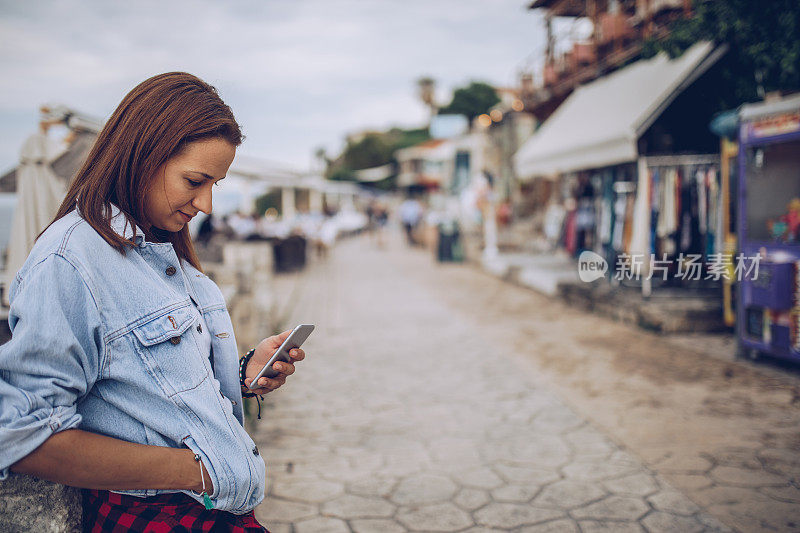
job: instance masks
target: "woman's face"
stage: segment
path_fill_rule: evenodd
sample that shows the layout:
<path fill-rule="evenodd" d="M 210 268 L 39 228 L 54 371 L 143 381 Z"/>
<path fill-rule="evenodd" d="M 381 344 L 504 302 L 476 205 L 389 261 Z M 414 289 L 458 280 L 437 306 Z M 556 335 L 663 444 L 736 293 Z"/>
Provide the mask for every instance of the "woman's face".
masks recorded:
<path fill-rule="evenodd" d="M 172 232 L 178 232 L 199 212 L 210 214 L 212 210 L 212 187 L 220 180 L 224 178 L 235 156 L 235 147 L 224 139 L 213 138 L 196 141 L 189 144 L 179 153 L 168 160 L 158 169 L 152 184 L 145 197 L 145 211 L 146 223 L 157 228 Z"/>

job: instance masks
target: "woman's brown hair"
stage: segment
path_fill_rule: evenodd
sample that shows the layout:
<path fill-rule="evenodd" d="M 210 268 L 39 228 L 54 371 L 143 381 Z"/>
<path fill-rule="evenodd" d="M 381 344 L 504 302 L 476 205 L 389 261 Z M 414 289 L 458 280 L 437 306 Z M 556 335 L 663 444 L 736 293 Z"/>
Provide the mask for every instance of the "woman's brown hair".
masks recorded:
<path fill-rule="evenodd" d="M 77 207 L 83 218 L 113 247 L 124 254 L 127 247 L 135 244 L 113 231 L 111 224 L 111 204 L 115 204 L 124 214 L 129 224 L 143 226 L 145 195 L 154 180 L 157 169 L 169 159 L 177 154 L 189 143 L 202 139 L 221 138 L 236 146 L 241 144 L 243 136 L 231 110 L 220 98 L 215 88 L 194 76 L 183 72 L 172 72 L 154 76 L 141 83 L 127 94 L 104 126 L 83 165 L 76 175 L 54 221 L 66 215 Z M 177 256 L 201 269 L 189 234 L 188 225 L 178 232 L 154 231 L 144 230 L 148 238 L 172 243 Z"/>

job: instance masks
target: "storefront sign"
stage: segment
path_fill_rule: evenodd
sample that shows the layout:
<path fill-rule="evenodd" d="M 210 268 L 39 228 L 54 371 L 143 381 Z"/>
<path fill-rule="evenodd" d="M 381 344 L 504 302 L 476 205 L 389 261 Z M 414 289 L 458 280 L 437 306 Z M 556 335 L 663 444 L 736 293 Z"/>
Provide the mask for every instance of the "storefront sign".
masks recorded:
<path fill-rule="evenodd" d="M 800 111 L 782 114 L 756 120 L 746 125 L 746 138 L 749 139 L 769 137 L 800 131 Z"/>

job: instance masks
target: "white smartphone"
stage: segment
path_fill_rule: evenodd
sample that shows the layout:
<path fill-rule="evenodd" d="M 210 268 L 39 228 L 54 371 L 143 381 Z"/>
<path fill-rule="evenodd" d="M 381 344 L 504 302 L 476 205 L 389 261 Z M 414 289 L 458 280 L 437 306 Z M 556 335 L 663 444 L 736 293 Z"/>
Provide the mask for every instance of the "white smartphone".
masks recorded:
<path fill-rule="evenodd" d="M 279 360 L 285 362 L 291 362 L 292 360 L 289 355 L 289 351 L 293 349 L 301 346 L 314 330 L 315 326 L 311 324 L 301 324 L 296 326 L 286 339 L 270 358 L 250 384 L 248 389 L 253 390 L 259 388 L 257 384 L 258 380 L 262 377 L 274 378 L 279 373 L 272 368 L 274 363 Z"/>

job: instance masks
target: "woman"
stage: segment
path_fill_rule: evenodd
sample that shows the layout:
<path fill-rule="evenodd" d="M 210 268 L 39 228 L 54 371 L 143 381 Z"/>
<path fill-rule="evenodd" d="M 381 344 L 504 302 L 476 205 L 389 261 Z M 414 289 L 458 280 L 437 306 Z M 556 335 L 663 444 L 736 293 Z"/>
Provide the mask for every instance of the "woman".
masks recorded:
<path fill-rule="evenodd" d="M 212 213 L 212 187 L 224 178 L 243 137 L 231 111 L 210 85 L 187 73 L 167 73 L 150 78 L 132 90 L 122 101 L 101 132 L 51 225 L 42 233 L 11 286 L 10 324 L 13 338 L 0 349 L 0 480 L 12 471 L 83 488 L 85 529 L 91 531 L 206 531 L 263 531 L 252 511 L 264 498 L 265 466 L 258 449 L 243 428 L 242 393 L 289 332 L 263 340 L 240 361 L 231 323 L 220 289 L 201 272 L 186 225 L 198 212 Z M 261 395 L 279 387 L 294 370 L 293 363 L 277 362 L 273 367 L 281 373 L 275 379 L 261 378 L 255 391 Z M 294 362 L 305 358 L 300 349 L 290 352 Z"/>

